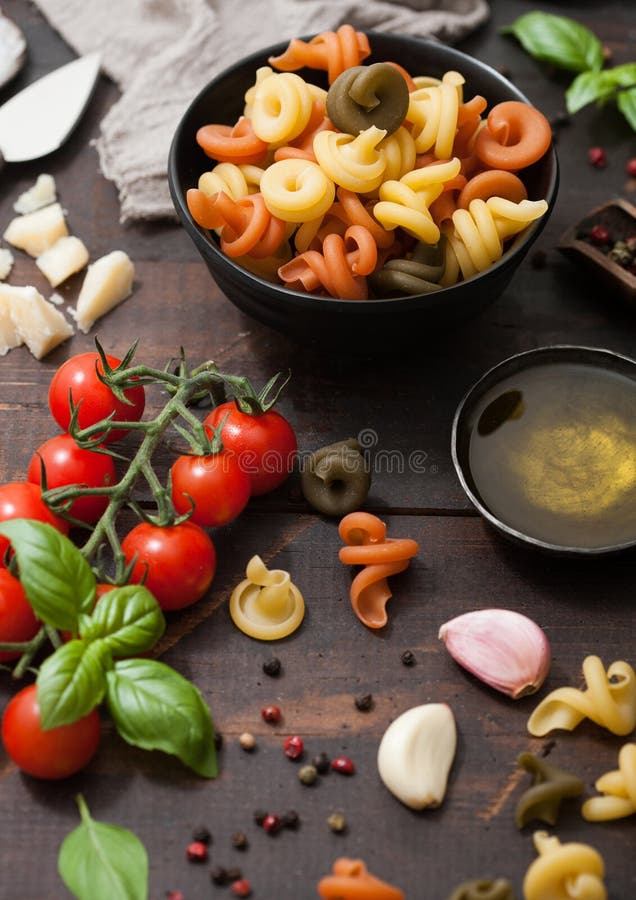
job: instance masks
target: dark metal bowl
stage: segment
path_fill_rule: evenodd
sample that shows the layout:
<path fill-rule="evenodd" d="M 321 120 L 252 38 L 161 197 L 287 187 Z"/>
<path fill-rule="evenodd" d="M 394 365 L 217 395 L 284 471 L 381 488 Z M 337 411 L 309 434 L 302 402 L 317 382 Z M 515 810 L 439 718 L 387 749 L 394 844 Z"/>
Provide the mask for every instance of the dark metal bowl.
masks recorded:
<path fill-rule="evenodd" d="M 370 351 L 387 351 L 413 341 L 421 341 L 476 315 L 501 294 L 545 224 L 555 202 L 558 183 L 558 161 L 553 148 L 537 163 L 523 172 L 530 199 L 545 198 L 550 206 L 545 216 L 531 225 L 490 269 L 466 281 L 431 294 L 364 301 L 347 300 L 303 294 L 269 282 L 245 270 L 222 253 L 214 236 L 197 225 L 187 209 L 186 193 L 213 164 L 196 143 L 197 128 L 211 122 L 233 124 L 243 111 L 245 91 L 253 84 L 257 68 L 267 64 L 268 56 L 281 54 L 288 43 L 281 43 L 249 56 L 218 75 L 194 99 L 177 128 L 170 151 L 168 174 L 170 190 L 177 214 L 220 288 L 237 307 L 260 321 L 303 342 L 333 349 L 360 347 Z M 491 106 L 508 99 L 529 102 L 522 92 L 488 65 L 443 44 L 413 38 L 369 32 L 372 54 L 365 62 L 396 60 L 412 73 L 440 77 L 448 70 L 459 70 L 466 78 L 466 97 L 482 94 Z M 321 74 L 304 69 L 301 75 L 326 87 Z"/>
<path fill-rule="evenodd" d="M 482 498 L 472 473 L 469 458 L 470 438 L 482 399 L 493 389 L 510 377 L 531 367 L 547 363 L 581 363 L 623 375 L 636 382 L 636 360 L 606 349 L 577 346 L 558 345 L 535 349 L 515 355 L 503 361 L 485 373 L 470 389 L 459 404 L 454 417 L 451 442 L 452 459 L 459 479 L 468 497 L 480 513 L 500 534 L 516 543 L 556 555 L 572 557 L 600 557 L 636 548 L 636 530 L 632 537 L 624 542 L 601 547 L 565 546 L 532 536 L 512 526 L 490 510 Z"/>

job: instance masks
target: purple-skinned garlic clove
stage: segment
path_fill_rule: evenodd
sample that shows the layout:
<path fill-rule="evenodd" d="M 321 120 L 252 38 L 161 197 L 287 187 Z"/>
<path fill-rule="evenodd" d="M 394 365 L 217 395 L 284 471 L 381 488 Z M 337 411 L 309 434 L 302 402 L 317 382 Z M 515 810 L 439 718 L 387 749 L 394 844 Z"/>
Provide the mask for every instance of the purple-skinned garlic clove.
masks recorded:
<path fill-rule="evenodd" d="M 545 633 L 533 620 L 512 610 L 491 608 L 472 611 L 456 617 L 443 624 L 438 635 L 455 661 L 485 683 L 515 699 L 531 694 L 537 691 L 547 676 L 550 665 L 550 645 Z"/>

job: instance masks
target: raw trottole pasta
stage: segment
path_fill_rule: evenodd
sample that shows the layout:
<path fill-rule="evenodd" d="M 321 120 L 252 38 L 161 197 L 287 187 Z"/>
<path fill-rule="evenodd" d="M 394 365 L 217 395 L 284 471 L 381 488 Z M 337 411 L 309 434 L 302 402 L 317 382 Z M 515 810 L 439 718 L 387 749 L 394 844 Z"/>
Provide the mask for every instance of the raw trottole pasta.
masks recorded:
<path fill-rule="evenodd" d="M 539 831 L 534 834 L 534 844 L 539 856 L 532 862 L 525 875 L 523 886 L 524 900 L 591 900 L 606 900 L 607 892 L 603 881 L 605 870 L 603 858 L 593 847 L 582 843 L 568 843 L 562 844 L 556 836 L 550 836 L 546 831 Z"/>
<path fill-rule="evenodd" d="M 518 764 L 534 777 L 532 787 L 527 788 L 519 799 L 515 811 L 515 822 L 518 828 L 522 828 L 532 820 L 537 819 L 549 825 L 555 825 L 561 803 L 565 798 L 579 797 L 585 788 L 581 779 L 562 769 L 552 765 L 545 760 L 527 752 L 519 755 Z"/>
<path fill-rule="evenodd" d="M 595 786 L 602 796 L 598 797 L 593 797 L 585 801 L 582 808 L 583 817 L 589 821 L 601 822 L 630 816 L 636 812 L 636 743 L 626 743 L 620 750 L 618 760 L 618 769 L 605 773 L 596 781 Z"/>
<path fill-rule="evenodd" d="M 200 227 L 216 231 L 223 252 L 251 271 L 301 292 L 355 300 L 436 290 L 479 274 L 501 258 L 510 240 L 547 212 L 546 200 L 529 200 L 522 171 L 546 154 L 552 133 L 544 115 L 528 104 L 511 100 L 494 106 L 484 119 L 488 99 L 477 95 L 465 99 L 465 79 L 459 71 L 448 71 L 440 78 L 408 72 L 394 60 L 364 65 L 370 49 L 367 37 L 346 24 L 334 32 L 324 32 L 309 42 L 293 39 L 284 53 L 258 69 L 245 97 L 243 115 L 234 123 L 203 125 L 197 133 L 197 143 L 217 164 L 186 192 L 189 211 Z M 428 254 L 424 248 L 433 248 L 442 261 L 435 277 L 401 266 L 411 277 L 395 278 L 390 265 L 394 259 L 410 262 Z M 302 77 L 305 69 L 322 69 L 328 73 L 329 91 Z M 344 232 L 357 225 L 355 249 Z"/>
<path fill-rule="evenodd" d="M 246 567 L 246 578 L 233 590 L 230 600 L 230 614 L 235 625 L 242 631 L 251 637 L 262 640 L 276 640 L 289 635 L 299 627 L 304 617 L 305 609 L 303 596 L 296 586 L 292 583 L 288 572 L 281 570 L 269 570 L 259 556 L 253 556 Z"/>
<path fill-rule="evenodd" d="M 318 895 L 325 900 L 405 900 L 405 895 L 401 890 L 385 882 L 368 872 L 366 865 L 362 860 L 341 858 L 334 861 L 332 873 L 322 878 L 317 885 Z"/>

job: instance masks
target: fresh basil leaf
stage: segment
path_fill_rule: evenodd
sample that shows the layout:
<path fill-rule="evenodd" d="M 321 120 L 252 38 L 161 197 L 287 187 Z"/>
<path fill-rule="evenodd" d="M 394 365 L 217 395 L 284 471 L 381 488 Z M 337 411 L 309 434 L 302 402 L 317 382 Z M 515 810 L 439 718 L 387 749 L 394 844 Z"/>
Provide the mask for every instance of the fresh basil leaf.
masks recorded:
<path fill-rule="evenodd" d="M 620 92 L 617 96 L 617 105 L 619 109 L 625 117 L 633 130 L 636 131 L 636 88 Z"/>
<path fill-rule="evenodd" d="M 636 87 L 636 63 L 628 63 L 614 67 L 608 71 L 613 77 L 616 84 L 622 87 L 629 88 Z"/>
<path fill-rule="evenodd" d="M 9 539 L 17 559 L 20 580 L 37 617 L 54 628 L 76 632 L 79 612 L 90 612 L 94 603 L 96 591 L 96 579 L 88 563 L 72 542 L 49 524 L 27 519 L 14 519 L 0 523 L 0 533 Z"/>
<path fill-rule="evenodd" d="M 520 16 L 514 23 L 503 29 L 503 33 L 511 33 L 518 39 L 526 51 L 535 58 L 561 68 L 577 72 L 583 72 L 589 70 L 600 71 L 603 65 L 603 49 L 599 40 L 589 29 L 572 19 L 548 13 L 533 11 Z"/>
<path fill-rule="evenodd" d="M 593 102 L 607 99 L 616 93 L 616 83 L 609 70 L 602 72 L 583 72 L 576 77 L 566 92 L 566 104 L 568 112 L 572 114 L 578 111 L 585 106 Z"/>
<path fill-rule="evenodd" d="M 117 661 L 111 671 L 107 672 L 107 700 L 109 711 L 121 736 L 129 743 L 150 750 L 157 749 L 176 756 L 199 775 L 213 779 L 218 773 L 214 740 L 214 732 L 209 710 L 198 689 L 170 667 L 154 660 L 132 659 Z"/>
<path fill-rule="evenodd" d="M 80 634 L 86 639 L 102 638 L 114 657 L 129 656 L 147 651 L 153 647 L 165 630 L 165 620 L 157 601 L 149 590 L 141 585 L 130 585 L 113 589 L 101 597 L 91 618 L 89 627 L 85 631 L 80 622 Z"/>
<path fill-rule="evenodd" d="M 58 861 L 58 871 L 65 885 L 78 900 L 148 900 L 148 857 L 143 844 L 133 832 L 120 827 L 95 821 L 90 814 L 83 798 L 80 794 L 77 800 L 83 822 L 65 838 L 60 849 Z"/>
<path fill-rule="evenodd" d="M 110 661 L 109 651 L 104 642 L 96 641 L 88 645 L 83 640 L 72 640 L 59 648 L 41 664 L 37 680 L 37 694 L 42 726 L 46 730 L 75 722 L 93 710 L 102 701 L 106 688 L 105 667 Z"/>

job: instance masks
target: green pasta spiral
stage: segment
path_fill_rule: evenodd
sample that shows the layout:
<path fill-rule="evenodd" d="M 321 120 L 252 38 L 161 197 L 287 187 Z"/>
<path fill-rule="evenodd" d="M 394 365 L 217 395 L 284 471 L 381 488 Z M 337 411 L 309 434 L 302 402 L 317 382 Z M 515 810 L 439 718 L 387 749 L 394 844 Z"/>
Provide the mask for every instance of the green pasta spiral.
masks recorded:
<path fill-rule="evenodd" d="M 410 257 L 389 259 L 382 268 L 370 277 L 372 288 L 377 296 L 382 297 L 413 295 L 433 292 L 441 289 L 439 282 L 445 272 L 445 235 L 437 244 L 431 245 L 419 242 Z"/>
<path fill-rule="evenodd" d="M 534 818 L 551 825 L 556 824 L 560 805 L 563 799 L 576 797 L 582 794 L 584 785 L 581 779 L 562 769 L 552 765 L 530 753 L 523 753 L 518 758 L 518 764 L 534 777 L 534 784 L 526 790 L 519 800 L 515 812 L 515 822 L 518 828 L 522 828 Z"/>
<path fill-rule="evenodd" d="M 301 489 L 308 502 L 318 511 L 327 515 L 342 516 L 359 509 L 368 495 L 371 480 L 368 462 L 363 456 L 359 443 L 351 438 L 324 447 L 314 452 L 304 461 L 301 474 Z"/>
<path fill-rule="evenodd" d="M 495 880 L 478 879 L 465 882 L 458 886 L 447 900 L 515 900 L 511 883 L 506 879 L 499 878 Z"/>
<path fill-rule="evenodd" d="M 402 74 L 393 66 L 388 63 L 377 63 L 366 66 L 354 66 L 347 69 L 338 76 L 328 91 L 326 107 L 328 117 L 338 130 L 347 134 L 357 135 L 362 131 L 374 126 L 391 134 L 400 127 L 408 111 L 409 95 L 407 84 Z"/>

